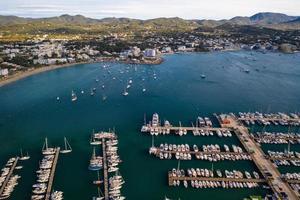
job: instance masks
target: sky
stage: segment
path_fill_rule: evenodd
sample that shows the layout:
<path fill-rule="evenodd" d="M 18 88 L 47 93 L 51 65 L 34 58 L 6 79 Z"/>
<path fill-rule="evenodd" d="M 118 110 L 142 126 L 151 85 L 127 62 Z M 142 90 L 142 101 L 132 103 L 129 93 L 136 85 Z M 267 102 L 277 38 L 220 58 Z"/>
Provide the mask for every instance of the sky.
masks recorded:
<path fill-rule="evenodd" d="M 78 14 L 93 18 L 118 17 L 125 17 L 143 19 L 147 19 L 161 17 L 180 17 L 186 19 L 229 19 L 236 16 L 250 16 L 259 12 L 278 12 L 296 16 L 300 16 L 300 0 L 0 0 L 0 15 L 14 15 L 24 17 L 31 17 L 35 18 L 44 17 L 50 17 L 65 14 L 75 15 Z"/>

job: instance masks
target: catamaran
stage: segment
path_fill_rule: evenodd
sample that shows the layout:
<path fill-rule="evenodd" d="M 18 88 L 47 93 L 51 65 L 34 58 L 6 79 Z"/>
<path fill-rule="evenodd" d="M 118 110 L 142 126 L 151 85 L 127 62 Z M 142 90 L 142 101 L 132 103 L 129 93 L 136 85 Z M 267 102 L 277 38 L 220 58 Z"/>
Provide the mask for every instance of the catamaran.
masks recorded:
<path fill-rule="evenodd" d="M 64 138 L 64 146 L 65 148 L 59 152 L 63 154 L 64 154 L 72 152 L 72 149 L 69 143 L 66 138 L 65 136 Z"/>
<path fill-rule="evenodd" d="M 72 101 L 76 101 L 77 99 L 77 97 L 74 91 L 72 89 L 72 96 L 71 94 L 72 98 L 71 97 Z"/>
<path fill-rule="evenodd" d="M 48 141 L 46 136 L 45 141 L 45 142 L 42 149 L 42 154 L 45 155 L 50 155 L 55 154 L 55 148 L 49 148 L 48 145 Z"/>

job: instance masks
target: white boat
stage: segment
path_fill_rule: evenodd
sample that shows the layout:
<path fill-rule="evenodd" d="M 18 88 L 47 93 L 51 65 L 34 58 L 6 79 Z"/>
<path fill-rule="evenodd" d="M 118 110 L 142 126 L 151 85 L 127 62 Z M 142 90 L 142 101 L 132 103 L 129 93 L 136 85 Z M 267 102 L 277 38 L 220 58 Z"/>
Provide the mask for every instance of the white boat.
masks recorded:
<path fill-rule="evenodd" d="M 146 89 L 144 87 L 142 91 L 145 92 L 146 92 Z"/>
<path fill-rule="evenodd" d="M 63 154 L 64 154 L 72 152 L 72 149 L 69 143 L 66 138 L 65 136 L 64 138 L 64 146 L 65 148 L 59 152 Z"/>
<path fill-rule="evenodd" d="M 123 96 L 128 96 L 129 94 L 126 90 L 126 88 L 123 93 Z"/>
<path fill-rule="evenodd" d="M 60 99 L 60 97 L 57 97 L 56 100 L 59 101 Z"/>
<path fill-rule="evenodd" d="M 22 160 L 26 160 L 30 159 L 30 156 L 29 156 L 27 151 L 27 155 L 25 156 L 24 156 L 21 148 L 21 155 L 19 159 Z"/>
<path fill-rule="evenodd" d="M 55 148 L 49 148 L 48 145 L 48 141 L 46 136 L 45 141 L 45 142 L 42 149 L 42 154 L 45 155 L 50 155 L 55 154 L 56 150 Z"/>
<path fill-rule="evenodd" d="M 77 99 L 77 97 L 74 91 L 72 89 L 71 99 L 72 101 L 76 101 Z"/>

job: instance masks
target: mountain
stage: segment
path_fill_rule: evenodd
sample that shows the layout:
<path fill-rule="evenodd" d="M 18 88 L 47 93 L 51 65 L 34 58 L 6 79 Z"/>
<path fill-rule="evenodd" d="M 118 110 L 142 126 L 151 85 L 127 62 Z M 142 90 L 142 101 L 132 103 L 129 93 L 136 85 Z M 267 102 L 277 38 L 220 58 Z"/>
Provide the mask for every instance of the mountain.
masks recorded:
<path fill-rule="evenodd" d="M 234 27 L 235 31 L 238 26 L 257 27 L 262 27 L 270 29 L 278 29 L 285 30 L 289 29 L 298 30 L 300 29 L 300 17 L 289 16 L 284 14 L 266 12 L 264 13 L 258 13 L 249 17 L 238 16 L 228 20 L 186 20 L 178 17 L 168 18 L 158 18 L 145 20 L 126 18 L 113 18 L 94 19 L 79 15 L 72 16 L 67 14 L 55 17 L 45 18 L 25 18 L 14 16 L 0 16 L 0 34 L 11 35 L 13 34 L 18 35 L 57 34 L 94 34 L 125 33 L 129 34 L 136 33 L 155 33 L 162 32 L 166 33 L 171 32 L 184 32 L 197 29 L 200 30 L 211 30 L 216 27 L 225 29 Z"/>
<path fill-rule="evenodd" d="M 291 21 L 297 19 L 297 17 L 291 16 L 286 15 L 286 14 L 277 13 L 265 12 L 261 12 L 263 13 L 258 13 L 250 17 L 250 21 L 255 24 L 277 24 L 286 22 Z"/>

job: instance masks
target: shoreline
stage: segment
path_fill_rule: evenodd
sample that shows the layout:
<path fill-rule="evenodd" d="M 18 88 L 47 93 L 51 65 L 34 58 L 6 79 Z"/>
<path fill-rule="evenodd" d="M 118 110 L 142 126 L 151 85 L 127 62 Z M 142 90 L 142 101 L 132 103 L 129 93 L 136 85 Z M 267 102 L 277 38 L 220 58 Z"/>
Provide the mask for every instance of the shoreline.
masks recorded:
<path fill-rule="evenodd" d="M 49 71 L 55 70 L 57 69 L 69 67 L 81 64 L 101 63 L 102 62 L 117 62 L 129 64 L 136 64 L 157 65 L 162 63 L 163 61 L 162 57 L 154 62 L 135 63 L 130 61 L 122 61 L 114 59 L 102 57 L 103 58 L 98 58 L 95 60 L 80 62 L 63 64 L 46 66 L 41 67 L 32 69 L 33 70 L 28 70 L 24 72 L 22 71 L 20 71 L 6 78 L 1 79 L 0 82 L 0 87 L 4 86 L 17 81 L 28 77 L 34 75 Z"/>
<path fill-rule="evenodd" d="M 28 77 L 34 75 L 49 71 L 55 70 L 58 69 L 73 66 L 79 64 L 87 64 L 92 62 L 81 62 L 79 63 L 70 63 L 58 65 L 54 65 L 37 68 L 30 70 L 28 70 L 24 72 L 17 72 L 17 73 L 10 76 L 6 78 L 0 80 L 0 87 L 4 86 L 6 85 L 17 81 Z"/>

